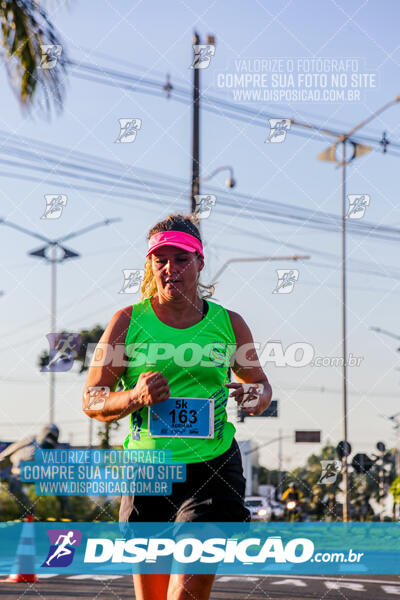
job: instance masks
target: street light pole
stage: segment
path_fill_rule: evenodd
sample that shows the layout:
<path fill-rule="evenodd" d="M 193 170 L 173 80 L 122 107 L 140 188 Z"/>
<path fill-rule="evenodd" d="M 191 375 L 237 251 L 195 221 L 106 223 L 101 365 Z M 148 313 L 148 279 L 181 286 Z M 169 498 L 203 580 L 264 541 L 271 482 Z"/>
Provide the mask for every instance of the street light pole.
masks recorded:
<path fill-rule="evenodd" d="M 342 284 L 341 288 L 342 298 L 342 354 L 343 358 L 342 373 L 342 397 L 343 439 L 346 443 L 348 440 L 348 427 L 347 418 L 348 414 L 347 407 L 347 366 L 346 362 L 347 352 L 347 346 L 346 309 L 346 217 L 345 219 L 346 211 L 346 141 L 343 139 L 342 146 L 342 232 Z M 343 491 L 344 495 L 343 516 L 343 520 L 347 523 L 348 517 L 348 469 L 347 456 L 344 452 L 342 459 Z"/>
<path fill-rule="evenodd" d="M 56 333 L 57 329 L 56 316 L 56 311 L 57 301 L 56 297 L 57 283 L 57 263 L 56 256 L 57 248 L 55 244 L 50 245 L 50 255 L 49 259 L 51 267 L 51 304 L 50 327 L 50 331 Z M 55 371 L 51 369 L 49 375 L 49 422 L 54 423 L 55 397 Z"/>
<path fill-rule="evenodd" d="M 339 136 L 334 132 L 325 129 L 324 132 L 334 136 L 338 139 L 333 145 L 319 155 L 318 159 L 337 163 L 335 152 L 340 143 L 342 147 L 342 155 L 340 163 L 342 174 L 342 225 L 341 229 L 342 237 L 342 258 L 341 262 L 342 278 L 341 302 L 342 306 L 342 325 L 341 329 L 342 345 L 342 419 L 343 441 L 348 443 L 348 423 L 347 388 L 347 346 L 346 305 L 346 166 L 356 158 L 370 151 L 372 148 L 355 143 L 349 139 L 355 132 L 371 121 L 388 108 L 394 104 L 400 101 L 400 95 L 394 98 L 350 130 L 349 132 Z M 343 455 L 342 462 L 343 492 L 344 493 L 343 514 L 343 521 L 347 523 L 349 514 L 348 505 L 348 472 L 347 457 Z M 346 157 L 346 146 L 351 143 L 353 147 L 353 154 L 348 160 Z M 302 124 L 294 123 L 297 125 L 303 126 Z"/>
<path fill-rule="evenodd" d="M 67 240 L 84 234 L 96 228 L 107 225 L 122 220 L 118 218 L 108 219 L 101 222 L 88 226 L 57 239 L 51 239 L 41 234 L 31 231 L 5 219 L 0 218 L 0 224 L 8 226 L 30 236 L 45 242 L 45 245 L 28 253 L 31 256 L 43 259 L 50 263 L 51 269 L 50 302 L 50 333 L 57 333 L 57 316 L 56 318 L 57 299 L 56 295 L 57 289 L 57 264 L 71 258 L 77 258 L 81 255 L 66 247 L 61 243 Z M 49 368 L 49 422 L 53 424 L 55 416 L 55 371 Z M 62 256 L 58 256 L 58 251 L 62 252 Z"/>

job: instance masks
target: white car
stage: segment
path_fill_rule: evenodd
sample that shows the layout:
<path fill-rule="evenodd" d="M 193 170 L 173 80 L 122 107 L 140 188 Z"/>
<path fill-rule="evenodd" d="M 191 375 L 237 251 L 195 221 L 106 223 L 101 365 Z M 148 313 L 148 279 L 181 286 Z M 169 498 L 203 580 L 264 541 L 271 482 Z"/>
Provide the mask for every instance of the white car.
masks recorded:
<path fill-rule="evenodd" d="M 250 496 L 245 498 L 245 504 L 246 508 L 250 511 L 252 521 L 270 521 L 272 514 L 272 510 L 266 498 L 259 496 Z"/>
<path fill-rule="evenodd" d="M 275 501 L 270 501 L 270 504 L 272 512 L 274 518 L 278 520 L 283 518 L 284 516 L 284 506 L 282 503 Z"/>

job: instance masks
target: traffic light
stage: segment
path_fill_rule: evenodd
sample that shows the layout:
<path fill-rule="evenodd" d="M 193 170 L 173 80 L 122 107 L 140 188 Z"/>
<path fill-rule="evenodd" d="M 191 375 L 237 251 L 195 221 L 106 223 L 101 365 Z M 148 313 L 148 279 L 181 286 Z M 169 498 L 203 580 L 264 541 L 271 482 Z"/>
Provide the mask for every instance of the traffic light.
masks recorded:
<path fill-rule="evenodd" d="M 368 472 L 371 468 L 374 462 L 369 456 L 363 453 L 359 453 L 354 456 L 351 464 L 356 473 L 360 474 Z"/>
<path fill-rule="evenodd" d="M 346 441 L 340 441 L 337 446 L 336 449 L 339 458 L 341 461 L 343 457 L 346 457 L 350 455 L 352 449 L 350 443 Z"/>

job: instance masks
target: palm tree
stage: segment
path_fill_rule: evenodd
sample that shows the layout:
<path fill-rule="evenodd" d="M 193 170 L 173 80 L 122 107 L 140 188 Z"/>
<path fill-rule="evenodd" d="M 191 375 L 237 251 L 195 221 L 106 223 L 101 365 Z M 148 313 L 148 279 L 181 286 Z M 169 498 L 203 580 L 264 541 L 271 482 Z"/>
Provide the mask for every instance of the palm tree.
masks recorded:
<path fill-rule="evenodd" d="M 48 18 L 46 12 L 36 0 L 0 0 L 0 17 L 1 23 L 0 40 L 4 49 L 2 55 L 11 85 L 23 109 L 30 109 L 34 104 L 49 117 L 53 107 L 58 112 L 62 110 L 65 76 L 67 59 L 60 38 L 53 25 Z"/>

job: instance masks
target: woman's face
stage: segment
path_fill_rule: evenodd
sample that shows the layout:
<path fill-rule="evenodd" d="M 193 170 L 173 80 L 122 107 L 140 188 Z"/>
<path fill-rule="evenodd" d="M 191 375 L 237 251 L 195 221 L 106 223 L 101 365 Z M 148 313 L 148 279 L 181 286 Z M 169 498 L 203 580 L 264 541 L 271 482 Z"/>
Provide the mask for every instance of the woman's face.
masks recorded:
<path fill-rule="evenodd" d="M 173 246 L 166 245 L 152 253 L 151 257 L 153 274 L 155 278 L 159 294 L 168 298 L 175 298 L 182 295 L 190 297 L 193 295 L 193 290 L 197 290 L 198 276 L 204 265 L 203 259 L 194 252 L 189 252 Z"/>

